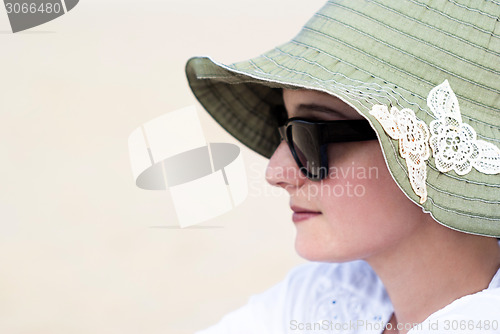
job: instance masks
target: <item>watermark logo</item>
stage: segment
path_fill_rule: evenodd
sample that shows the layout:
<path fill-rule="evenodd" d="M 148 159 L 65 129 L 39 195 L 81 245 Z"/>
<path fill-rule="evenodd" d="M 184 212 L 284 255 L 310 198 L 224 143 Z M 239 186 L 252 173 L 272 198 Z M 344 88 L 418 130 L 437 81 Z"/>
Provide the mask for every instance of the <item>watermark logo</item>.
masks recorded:
<path fill-rule="evenodd" d="M 499 320 L 475 318 L 465 319 L 462 318 L 458 319 L 442 318 L 428 319 L 421 323 L 399 323 L 393 324 L 390 322 L 384 322 L 380 316 L 370 320 L 361 320 L 337 321 L 325 319 L 315 322 L 301 322 L 297 320 L 291 320 L 289 328 L 291 332 L 304 333 L 304 332 L 313 333 L 338 333 L 379 332 L 398 330 L 407 332 L 411 330 L 415 332 L 436 333 L 451 333 L 455 334 L 460 333 L 479 333 L 483 332 L 488 333 L 496 332 L 500 327 Z"/>
<path fill-rule="evenodd" d="M 4 0 L 5 7 L 13 33 L 14 33 L 38 26 L 53 20 L 65 14 L 74 8 L 78 4 L 79 0 Z"/>
<path fill-rule="evenodd" d="M 171 195 L 180 227 L 186 227 L 202 223 L 230 211 L 246 199 L 248 192 L 248 187 L 244 163 L 238 146 L 230 143 L 207 143 L 195 107 L 191 106 L 168 113 L 145 123 L 130 134 L 128 143 L 132 170 L 136 184 L 140 188 L 150 190 L 168 190 Z"/>
<path fill-rule="evenodd" d="M 280 187 L 265 186 L 266 181 L 260 166 L 256 165 L 250 165 L 250 187 L 249 196 L 254 197 L 270 197 L 281 196 L 284 190 L 292 192 L 295 197 L 300 197 L 305 200 L 309 201 L 324 197 L 338 197 L 357 198 L 364 197 L 368 191 L 367 186 L 370 183 L 379 179 L 379 170 L 377 166 L 367 166 L 357 165 L 353 160 L 351 164 L 345 163 L 341 166 L 332 166 L 325 172 L 326 178 L 320 181 L 310 182 L 299 187 L 296 182 L 301 179 L 305 181 L 306 177 L 297 166 L 280 166 L 268 167 L 265 172 L 272 176 L 273 179 L 282 180 Z"/>

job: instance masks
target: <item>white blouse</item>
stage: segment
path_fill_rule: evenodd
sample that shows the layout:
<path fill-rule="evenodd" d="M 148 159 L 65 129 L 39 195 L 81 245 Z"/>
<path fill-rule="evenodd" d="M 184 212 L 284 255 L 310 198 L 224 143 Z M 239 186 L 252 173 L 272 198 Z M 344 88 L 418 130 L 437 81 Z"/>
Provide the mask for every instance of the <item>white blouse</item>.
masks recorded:
<path fill-rule="evenodd" d="M 265 292 L 251 297 L 248 303 L 239 309 L 228 314 L 217 324 L 195 334 L 289 334 L 366 333 L 381 334 L 386 327 L 393 313 L 393 307 L 382 283 L 375 273 L 367 263 L 362 261 L 338 264 L 310 262 L 295 268 L 287 275 L 286 279 Z M 480 292 L 460 298 L 428 317 L 424 322 L 411 326 L 409 334 L 466 333 L 500 333 L 500 269 L 492 280 L 488 288 Z"/>

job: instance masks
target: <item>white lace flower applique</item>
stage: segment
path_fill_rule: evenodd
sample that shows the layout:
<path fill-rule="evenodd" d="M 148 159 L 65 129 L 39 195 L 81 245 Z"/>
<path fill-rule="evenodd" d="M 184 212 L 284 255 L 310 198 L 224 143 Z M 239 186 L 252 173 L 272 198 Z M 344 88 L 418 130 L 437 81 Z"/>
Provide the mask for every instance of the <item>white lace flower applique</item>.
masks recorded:
<path fill-rule="evenodd" d="M 430 135 L 427 125 L 422 121 L 417 119 L 414 112 L 410 109 L 405 108 L 399 111 L 396 107 L 392 107 L 389 111 L 386 105 L 374 105 L 370 113 L 380 122 L 386 133 L 392 138 L 399 140 L 399 151 L 401 156 L 405 159 L 408 170 L 410 183 L 414 191 L 420 198 L 420 203 L 423 204 L 427 198 L 426 180 L 427 174 L 425 161 L 429 158 L 430 154 L 428 143 Z"/>
<path fill-rule="evenodd" d="M 415 113 L 407 108 L 400 110 L 393 106 L 389 111 L 386 105 L 375 105 L 370 112 L 380 123 L 386 132 L 391 138 L 399 140 L 399 153 L 406 161 L 411 186 L 420 199 L 421 205 L 427 200 L 426 176 L 427 178 L 426 161 L 430 155 L 430 147 L 432 151 L 436 166 L 439 171 L 445 173 L 453 170 L 459 175 L 464 175 L 470 172 L 473 166 L 479 172 L 487 174 L 500 174 L 500 149 L 495 145 L 477 138 L 476 132 L 469 124 L 463 123 L 457 98 L 446 79 L 442 84 L 432 89 L 429 94 L 427 100 L 428 106 L 436 118 L 430 124 L 430 130 L 424 122 L 416 118 Z"/>
<path fill-rule="evenodd" d="M 487 174 L 495 174 L 500 173 L 500 150 L 497 146 L 482 140 L 477 140 L 476 132 L 469 124 L 463 123 L 457 99 L 447 80 L 440 85 L 431 90 L 428 96 L 427 101 L 428 106 L 437 119 L 430 123 L 430 131 L 432 135 L 429 142 L 432 149 L 433 155 L 437 169 L 443 173 L 453 170 L 459 175 L 464 175 L 470 172 L 473 167 L 480 172 Z"/>

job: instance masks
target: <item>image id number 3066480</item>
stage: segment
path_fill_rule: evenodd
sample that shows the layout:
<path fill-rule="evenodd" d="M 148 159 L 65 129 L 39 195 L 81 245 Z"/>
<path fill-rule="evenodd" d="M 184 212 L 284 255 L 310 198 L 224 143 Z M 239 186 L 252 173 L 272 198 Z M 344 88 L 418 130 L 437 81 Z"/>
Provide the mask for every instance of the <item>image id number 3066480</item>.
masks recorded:
<path fill-rule="evenodd" d="M 468 320 L 470 321 L 464 320 L 445 320 L 443 323 L 443 329 L 447 331 L 468 330 L 475 330 L 479 331 L 486 330 L 498 330 L 499 326 L 499 320 Z"/>
<path fill-rule="evenodd" d="M 55 13 L 59 13 L 63 10 L 61 5 L 58 3 L 43 3 L 39 4 L 35 3 L 5 3 L 6 9 L 8 14 L 13 13 L 18 14 L 22 13 L 25 14 L 48 13 L 48 14 Z"/>

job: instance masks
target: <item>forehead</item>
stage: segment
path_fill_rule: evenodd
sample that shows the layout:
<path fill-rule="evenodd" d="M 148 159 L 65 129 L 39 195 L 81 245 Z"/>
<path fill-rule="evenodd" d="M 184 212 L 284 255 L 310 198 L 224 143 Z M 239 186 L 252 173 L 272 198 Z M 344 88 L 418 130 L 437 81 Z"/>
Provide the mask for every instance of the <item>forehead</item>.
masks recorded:
<path fill-rule="evenodd" d="M 326 119 L 362 119 L 363 117 L 353 108 L 338 98 L 323 92 L 303 89 L 294 90 L 288 89 L 283 89 L 283 97 L 286 109 L 289 117 L 308 117 Z"/>

